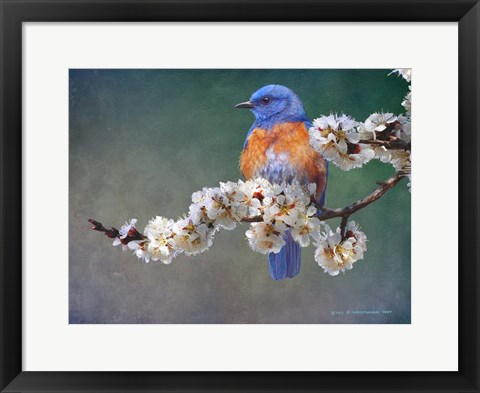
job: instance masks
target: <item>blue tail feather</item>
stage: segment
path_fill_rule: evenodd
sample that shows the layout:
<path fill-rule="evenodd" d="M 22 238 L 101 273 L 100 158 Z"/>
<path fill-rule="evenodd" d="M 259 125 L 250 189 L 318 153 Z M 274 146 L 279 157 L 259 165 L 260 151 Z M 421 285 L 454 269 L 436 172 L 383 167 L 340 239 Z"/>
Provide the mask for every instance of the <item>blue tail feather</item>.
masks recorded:
<path fill-rule="evenodd" d="M 276 254 L 272 253 L 268 254 L 270 269 L 270 274 L 273 280 L 280 280 L 296 276 L 300 272 L 301 254 L 300 245 L 294 241 L 289 231 L 284 236 L 286 243 L 279 253 Z"/>

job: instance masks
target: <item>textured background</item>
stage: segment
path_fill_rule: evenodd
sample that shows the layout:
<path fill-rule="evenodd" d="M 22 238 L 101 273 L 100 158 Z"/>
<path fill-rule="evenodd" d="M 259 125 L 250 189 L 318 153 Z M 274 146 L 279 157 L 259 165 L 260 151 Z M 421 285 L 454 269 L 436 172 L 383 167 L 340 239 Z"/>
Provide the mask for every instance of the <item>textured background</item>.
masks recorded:
<path fill-rule="evenodd" d="M 238 158 L 253 117 L 249 111 L 233 108 L 234 104 L 248 99 L 252 92 L 265 84 L 276 83 L 291 87 L 302 99 L 311 118 L 332 112 L 344 112 L 362 122 L 371 112 L 383 110 L 402 114 L 401 101 L 407 91 L 407 83 L 396 76 L 387 77 L 388 70 L 70 70 L 70 198 L 69 309 L 70 323 L 410 323 L 410 197 L 405 180 L 381 199 L 352 217 L 361 224 L 369 239 L 369 249 L 364 259 L 356 263 L 353 270 L 335 277 L 327 276 L 313 259 L 313 246 L 303 250 L 301 273 L 294 279 L 276 282 L 269 278 L 267 257 L 250 251 L 244 235 L 247 225 L 219 233 L 213 247 L 204 254 L 194 257 L 179 256 L 170 266 L 155 262 L 144 264 L 131 254 L 112 247 L 109 238 L 89 230 L 88 217 L 118 227 L 128 218 L 137 217 L 140 231 L 153 215 L 163 215 L 176 218 L 188 209 L 191 194 L 203 186 L 215 186 L 221 181 L 239 179 Z M 385 179 L 394 172 L 391 166 L 372 161 L 362 169 L 343 173 L 331 164 L 326 206 L 334 208 L 349 204 L 371 192 L 377 180 Z M 330 220 L 335 227 L 339 221 Z"/>

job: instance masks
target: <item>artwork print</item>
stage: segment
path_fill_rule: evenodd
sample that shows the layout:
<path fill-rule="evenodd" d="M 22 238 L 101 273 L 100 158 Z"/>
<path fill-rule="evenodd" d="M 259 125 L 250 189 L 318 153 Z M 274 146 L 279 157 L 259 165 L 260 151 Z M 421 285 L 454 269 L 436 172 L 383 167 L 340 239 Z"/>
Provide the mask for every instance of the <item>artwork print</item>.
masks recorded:
<path fill-rule="evenodd" d="M 410 211 L 411 207 L 411 69 L 402 69 L 71 69 L 69 73 L 69 324 L 281 324 L 409 324 L 411 319 Z"/>

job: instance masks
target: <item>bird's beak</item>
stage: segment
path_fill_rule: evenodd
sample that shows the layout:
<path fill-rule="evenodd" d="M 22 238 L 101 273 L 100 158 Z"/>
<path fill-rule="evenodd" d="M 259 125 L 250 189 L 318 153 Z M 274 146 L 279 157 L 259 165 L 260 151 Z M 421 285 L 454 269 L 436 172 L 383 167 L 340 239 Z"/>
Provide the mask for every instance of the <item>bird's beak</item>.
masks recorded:
<path fill-rule="evenodd" d="M 240 104 L 235 105 L 235 108 L 246 108 L 251 109 L 255 106 L 249 101 L 245 101 L 247 102 L 238 103 Z"/>

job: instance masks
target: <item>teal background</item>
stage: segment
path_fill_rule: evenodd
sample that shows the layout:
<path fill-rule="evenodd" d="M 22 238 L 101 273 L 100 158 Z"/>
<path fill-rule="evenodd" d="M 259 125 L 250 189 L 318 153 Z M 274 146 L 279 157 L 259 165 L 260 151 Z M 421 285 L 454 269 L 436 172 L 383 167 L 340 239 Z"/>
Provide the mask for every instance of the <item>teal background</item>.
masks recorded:
<path fill-rule="evenodd" d="M 267 257 L 251 251 L 245 239 L 246 223 L 233 231 L 221 231 L 210 251 L 195 257 L 180 256 L 169 266 L 159 262 L 143 263 L 130 253 L 111 246 L 111 240 L 89 229 L 88 218 L 94 218 L 107 225 L 119 226 L 128 219 L 136 216 L 141 231 L 152 216 L 161 215 L 176 218 L 189 209 L 191 193 L 205 186 L 215 186 L 221 181 L 241 179 L 238 167 L 239 155 L 254 116 L 247 110 L 233 109 L 236 103 L 247 100 L 253 92 L 263 85 L 274 83 L 289 86 L 301 97 L 311 119 L 332 112 L 344 112 L 363 122 L 374 111 L 403 112 L 401 102 L 408 89 L 405 80 L 387 75 L 389 70 L 290 70 L 70 70 L 70 163 L 69 205 L 70 209 L 69 282 L 69 323 L 410 323 L 411 298 L 410 273 L 410 197 L 405 180 L 378 201 L 352 216 L 367 233 L 369 250 L 351 271 L 333 278 L 325 274 L 313 259 L 314 248 L 303 249 L 301 273 L 293 279 L 275 282 L 269 278 Z M 331 165 L 326 202 L 327 208 L 342 207 L 370 193 L 376 186 L 376 181 L 385 179 L 394 173 L 392 166 L 374 160 L 361 169 L 344 172 Z M 339 225 L 337 220 L 329 220 L 332 226 Z"/>

